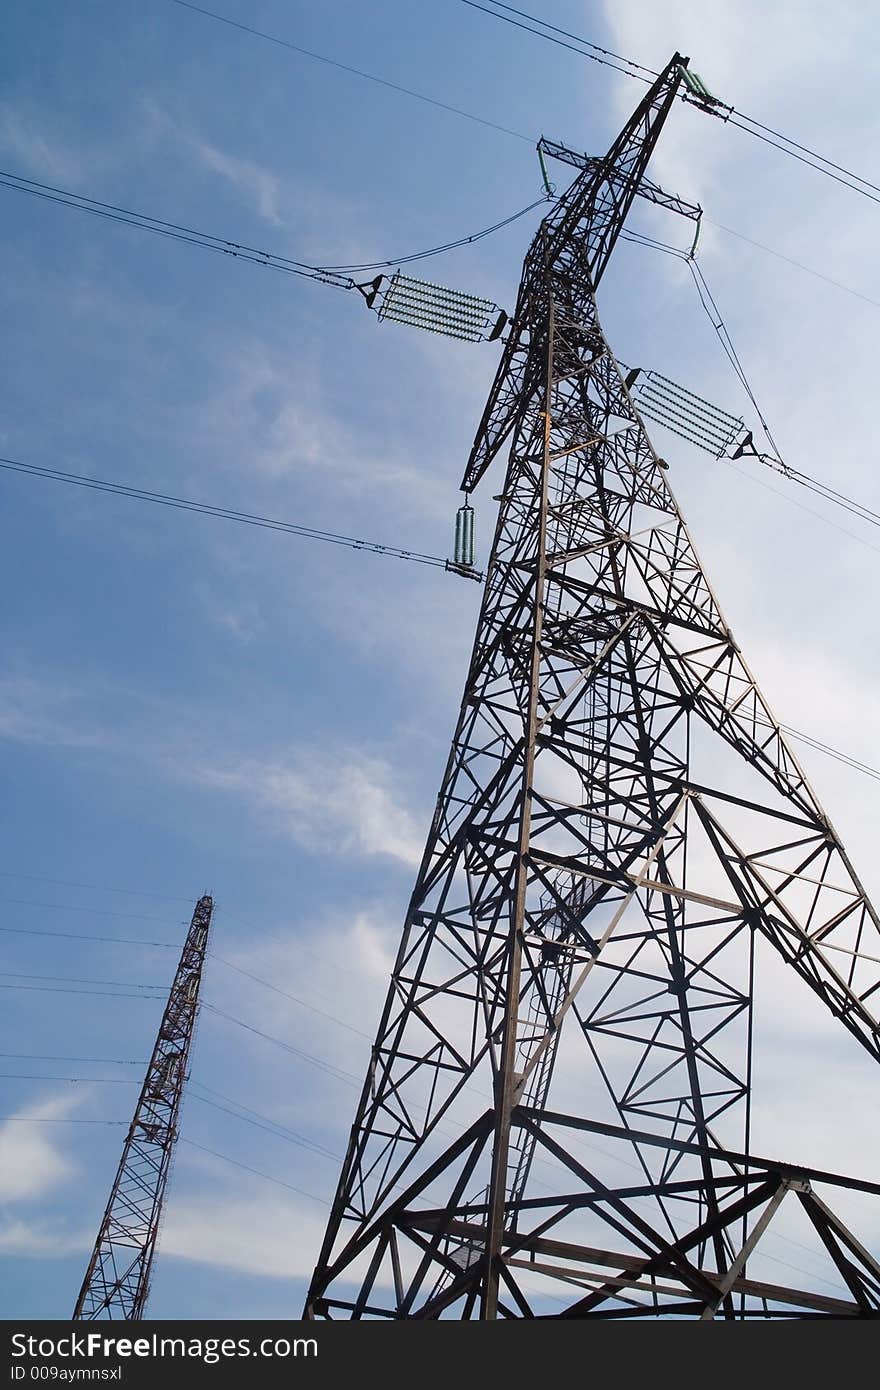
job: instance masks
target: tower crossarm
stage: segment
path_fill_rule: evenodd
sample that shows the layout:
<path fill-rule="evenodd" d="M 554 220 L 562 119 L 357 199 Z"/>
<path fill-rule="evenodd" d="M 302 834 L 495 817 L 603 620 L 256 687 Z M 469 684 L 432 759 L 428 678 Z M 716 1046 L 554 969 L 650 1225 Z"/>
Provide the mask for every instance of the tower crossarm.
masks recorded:
<path fill-rule="evenodd" d="M 143 1317 L 170 1164 L 178 1129 L 178 1119 L 197 1012 L 200 985 L 213 911 L 213 898 L 204 895 L 196 904 L 143 1083 L 93 1251 L 74 1310 L 74 1320 L 135 1320 Z"/>
<path fill-rule="evenodd" d="M 643 99 L 605 157 L 586 165 L 540 226 L 528 254 L 516 306 L 492 387 L 469 457 L 462 484 L 463 491 L 472 492 L 541 384 L 542 347 L 529 329 L 533 299 L 541 294 L 541 282 L 545 267 L 573 253 L 595 288 L 599 283 L 634 198 L 642 189 L 644 174 L 660 132 L 675 99 L 687 59 L 675 54 Z"/>
<path fill-rule="evenodd" d="M 702 209 L 700 205 L 691 203 L 677 195 L 669 193 L 647 178 L 642 176 L 636 191 L 637 196 L 693 221 L 698 222 L 702 216 Z M 570 149 L 563 144 L 541 137 L 537 147 L 539 152 L 568 165 L 594 174 L 600 171 L 603 163 L 600 157 L 586 155 Z"/>

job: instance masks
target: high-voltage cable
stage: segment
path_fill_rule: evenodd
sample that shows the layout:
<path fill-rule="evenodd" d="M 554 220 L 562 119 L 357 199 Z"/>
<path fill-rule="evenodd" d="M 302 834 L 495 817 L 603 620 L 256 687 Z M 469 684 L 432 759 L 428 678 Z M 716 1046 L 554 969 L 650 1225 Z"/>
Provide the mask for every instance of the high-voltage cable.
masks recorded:
<path fill-rule="evenodd" d="M 483 575 L 475 570 L 465 570 L 442 558 L 363 539 L 325 531 L 254 514 L 134 487 L 129 485 L 25 463 L 19 460 L 2 457 L 0 461 L 0 469 L 86 488 L 202 515 L 228 520 L 281 533 L 439 568 L 481 581 Z"/>
<path fill-rule="evenodd" d="M 880 184 L 861 176 L 740 110 L 713 97 L 698 78 L 694 81 L 695 73 L 683 71 L 685 89 L 679 93 L 679 98 L 711 114 L 719 116 L 725 121 L 840 184 L 876 203 L 880 203 Z M 488 5 L 471 0 L 460 0 L 465 4 L 518 29 L 568 50 L 591 61 L 611 67 L 627 76 L 643 82 L 650 82 L 659 75 L 652 69 L 601 47 L 584 38 L 519 9 L 490 0 Z"/>
<path fill-rule="evenodd" d="M 278 36 L 270 34 L 231 18 L 193 4 L 186 0 L 171 0 L 171 2 L 217 22 L 315 60 L 337 69 L 370 81 L 381 86 L 515 138 L 531 143 L 531 137 L 465 110 L 428 96 L 337 60 L 295 44 Z"/>
<path fill-rule="evenodd" d="M 358 285 L 349 274 L 379 270 L 435 257 L 479 242 L 506 228 L 546 201 L 543 196 L 492 224 L 473 233 L 398 257 L 357 264 L 324 265 L 305 262 L 179 223 L 132 210 L 116 204 L 90 198 L 56 186 L 46 184 L 0 169 L 0 186 L 102 218 L 117 222 L 207 250 L 255 263 L 285 273 L 316 280 L 347 290 L 368 287 Z"/>

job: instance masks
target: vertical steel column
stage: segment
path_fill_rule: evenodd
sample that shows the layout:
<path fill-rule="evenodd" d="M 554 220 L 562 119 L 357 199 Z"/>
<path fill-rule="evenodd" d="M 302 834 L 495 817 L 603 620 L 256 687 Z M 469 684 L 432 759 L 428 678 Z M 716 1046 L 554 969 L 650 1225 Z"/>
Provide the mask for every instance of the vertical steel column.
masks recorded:
<path fill-rule="evenodd" d="M 521 977 L 522 937 L 525 919 L 536 737 L 539 714 L 539 696 L 545 586 L 548 489 L 551 458 L 555 316 L 552 281 L 545 234 L 545 290 L 547 298 L 547 355 L 543 418 L 543 450 L 537 530 L 537 541 L 526 726 L 524 730 L 522 796 L 517 851 L 517 863 L 511 919 L 505 1014 L 500 1068 L 495 1083 L 495 1138 L 492 1158 L 486 1250 L 486 1270 L 481 1311 L 482 1320 L 496 1319 L 500 1273 L 499 1256 L 505 1229 L 511 1114 L 519 1090 L 515 1066 L 517 1051 Z"/>

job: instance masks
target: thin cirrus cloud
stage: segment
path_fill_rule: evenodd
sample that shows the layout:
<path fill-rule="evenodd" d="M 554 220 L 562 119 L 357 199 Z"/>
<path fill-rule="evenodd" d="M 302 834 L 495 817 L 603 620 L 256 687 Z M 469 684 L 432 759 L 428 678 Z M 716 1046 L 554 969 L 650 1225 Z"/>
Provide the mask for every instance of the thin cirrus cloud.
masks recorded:
<path fill-rule="evenodd" d="M 239 1187 L 233 1196 L 228 1189 L 222 1198 L 215 1192 L 170 1203 L 162 1234 L 160 1258 L 173 1257 L 190 1262 L 285 1280 L 309 1278 L 326 1224 L 326 1208 L 306 1197 L 298 1198 L 278 1192 L 241 1195 Z M 218 1206 L 222 1209 L 222 1220 L 218 1220 Z"/>
<path fill-rule="evenodd" d="M 278 176 L 255 160 L 230 154 L 192 130 L 175 121 L 168 112 L 153 101 L 142 101 L 146 127 L 153 135 L 183 148 L 199 166 L 229 183 L 256 212 L 262 220 L 275 227 L 281 227 L 285 222 L 280 210 L 281 182 Z"/>
<path fill-rule="evenodd" d="M 199 778 L 204 784 L 251 797 L 281 832 L 303 848 L 315 852 L 347 852 L 355 855 L 388 857 L 412 869 L 420 863 L 423 847 L 423 828 L 413 814 L 399 802 L 389 765 L 382 758 L 366 756 L 354 750 L 344 750 L 333 756 L 301 748 L 290 753 L 285 762 L 262 763 L 251 760 L 231 769 L 204 769 Z"/>
<path fill-rule="evenodd" d="M 88 165 L 82 149 L 74 149 L 62 143 L 54 134 L 47 133 L 28 114 L 3 106 L 0 110 L 0 147 L 7 159 L 14 160 L 30 170 L 69 184 L 79 184 Z"/>
<path fill-rule="evenodd" d="M 93 1244 L 95 1232 L 84 1230 L 78 1233 L 66 1233 L 60 1230 L 57 1223 L 43 1222 L 31 1222 L 18 1218 L 0 1220 L 0 1253 L 35 1258 L 59 1259 L 87 1252 Z"/>
<path fill-rule="evenodd" d="M 112 741 L 108 735 L 90 724 L 88 718 L 80 719 L 77 708 L 82 694 L 57 682 L 18 675 L 0 678 L 0 741 L 56 747 L 92 749 L 107 747 Z"/>
<path fill-rule="evenodd" d="M 60 1139 L 52 1133 L 52 1122 L 67 1119 L 86 1097 L 87 1093 L 84 1089 L 75 1095 L 62 1094 L 32 1103 L 19 1111 L 20 1118 L 7 1121 L 0 1126 L 0 1200 L 9 1203 L 39 1199 L 68 1181 L 75 1172 L 74 1164 L 62 1147 Z"/>

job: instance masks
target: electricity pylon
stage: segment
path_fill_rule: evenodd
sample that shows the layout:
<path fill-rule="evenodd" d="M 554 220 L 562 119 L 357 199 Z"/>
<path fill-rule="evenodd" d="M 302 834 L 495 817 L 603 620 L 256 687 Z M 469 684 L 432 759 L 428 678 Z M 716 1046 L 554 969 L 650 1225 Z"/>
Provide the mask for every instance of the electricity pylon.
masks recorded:
<path fill-rule="evenodd" d="M 598 320 L 594 294 L 635 196 L 688 211 L 644 178 L 647 162 L 675 98 L 686 60 L 674 56 L 602 160 L 590 160 L 539 229 L 527 254 L 515 313 L 462 485 L 470 493 L 508 436 L 510 451 L 473 652 L 450 754 L 305 1312 L 311 1318 L 726 1317 L 878 1315 L 880 1267 L 836 1212 L 851 1188 L 880 1200 L 880 1186 L 760 1157 L 751 1151 L 752 1020 L 756 951 L 763 937 L 859 1044 L 880 1061 L 880 925 L 835 833 L 767 706 L 717 605 L 671 490 Z M 753 1278 L 746 1267 L 783 1202 L 785 1223 L 799 1219 L 841 1291 L 808 1274 L 800 1287 Z"/>
<path fill-rule="evenodd" d="M 200 985 L 213 911 L 213 898 L 204 895 L 196 904 L 157 1037 L 94 1248 L 74 1310 L 74 1320 L 141 1320 L 149 1291 L 150 1275 L 170 1165 L 178 1130 L 178 1120 L 197 1011 Z"/>

